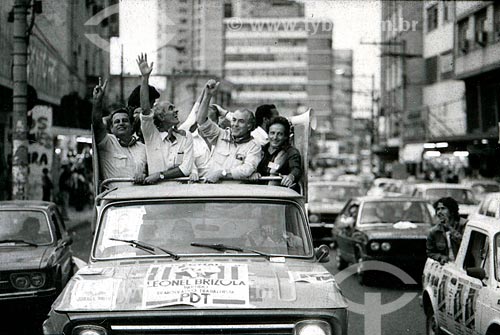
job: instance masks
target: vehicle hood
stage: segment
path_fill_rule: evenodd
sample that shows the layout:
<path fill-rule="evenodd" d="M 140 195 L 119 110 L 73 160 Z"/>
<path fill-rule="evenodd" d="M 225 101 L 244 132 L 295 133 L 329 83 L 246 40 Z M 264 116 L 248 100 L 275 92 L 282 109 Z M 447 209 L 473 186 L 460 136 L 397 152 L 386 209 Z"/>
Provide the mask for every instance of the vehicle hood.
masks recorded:
<path fill-rule="evenodd" d="M 422 224 L 415 224 L 410 228 L 395 228 L 394 225 L 375 225 L 371 227 L 359 227 L 359 230 L 365 233 L 369 239 L 423 239 L 427 238 L 428 233 L 431 226 Z"/>
<path fill-rule="evenodd" d="M 312 202 L 308 204 L 308 209 L 310 213 L 332 213 L 337 214 L 341 211 L 345 204 L 345 201 L 341 202 L 333 201 L 329 202 Z"/>
<path fill-rule="evenodd" d="M 0 271 L 12 270 L 35 269 L 46 268 L 49 261 L 49 256 L 53 247 L 51 246 L 41 246 L 35 247 L 23 245 L 17 245 L 15 246 L 2 246 L 0 249 Z"/>
<path fill-rule="evenodd" d="M 287 258 L 283 263 L 274 263 L 262 257 L 243 261 L 234 258 L 227 260 L 198 258 L 196 262 L 182 259 L 178 261 L 170 260 L 146 264 L 133 261 L 121 262 L 102 262 L 103 264 L 92 264 L 81 269 L 71 280 L 53 305 L 53 309 L 59 312 L 84 311 L 133 311 L 153 309 L 157 310 L 174 309 L 208 309 L 297 308 L 346 308 L 347 304 L 334 278 L 322 265 L 308 261 Z"/>

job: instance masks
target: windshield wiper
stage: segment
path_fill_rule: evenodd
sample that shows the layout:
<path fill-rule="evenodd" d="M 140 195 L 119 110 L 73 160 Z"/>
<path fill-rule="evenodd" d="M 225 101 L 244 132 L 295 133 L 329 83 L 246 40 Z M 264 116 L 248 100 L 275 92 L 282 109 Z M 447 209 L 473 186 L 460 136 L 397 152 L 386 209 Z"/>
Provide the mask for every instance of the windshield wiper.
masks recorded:
<path fill-rule="evenodd" d="M 190 246 L 199 247 L 204 247 L 214 249 L 220 251 L 224 251 L 229 250 L 241 252 L 251 252 L 265 257 L 269 260 L 272 256 L 272 255 L 254 249 L 244 248 L 229 245 L 221 244 L 216 244 L 218 243 L 211 244 L 197 243 L 193 242 Z"/>
<path fill-rule="evenodd" d="M 156 255 L 155 249 L 156 249 L 160 250 L 169 255 L 175 260 L 177 260 L 181 257 L 175 253 L 166 249 L 137 240 L 125 239 L 113 238 L 109 238 L 109 240 L 117 241 L 127 243 L 131 246 L 142 250 L 154 255 Z"/>
<path fill-rule="evenodd" d="M 30 246 L 33 246 L 38 247 L 38 244 L 28 241 L 20 239 L 7 239 L 3 240 L 0 240 L 0 244 L 9 243 L 22 243 L 26 244 Z"/>

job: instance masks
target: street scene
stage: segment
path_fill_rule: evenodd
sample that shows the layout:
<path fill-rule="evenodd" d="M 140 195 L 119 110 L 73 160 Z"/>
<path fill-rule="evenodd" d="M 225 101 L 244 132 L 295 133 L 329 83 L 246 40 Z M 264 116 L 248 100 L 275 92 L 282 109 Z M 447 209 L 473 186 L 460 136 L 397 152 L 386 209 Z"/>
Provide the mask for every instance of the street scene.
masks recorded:
<path fill-rule="evenodd" d="M 500 164 L 500 4 L 494 1 L 300 0 L 9 0 L 0 2 L 0 152 L 0 312 L 0 334 L 89 335 L 136 334 L 279 334 L 300 335 L 465 334 L 500 335 Z"/>

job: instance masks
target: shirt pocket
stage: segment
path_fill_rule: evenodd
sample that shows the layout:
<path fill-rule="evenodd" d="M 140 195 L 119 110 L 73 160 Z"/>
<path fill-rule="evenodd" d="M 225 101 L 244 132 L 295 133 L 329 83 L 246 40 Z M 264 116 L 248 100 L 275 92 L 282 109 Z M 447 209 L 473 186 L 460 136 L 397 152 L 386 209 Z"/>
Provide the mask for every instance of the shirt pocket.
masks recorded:
<path fill-rule="evenodd" d="M 113 156 L 115 163 L 115 167 L 120 169 L 127 168 L 128 158 L 126 155 L 118 154 L 114 154 Z"/>
<path fill-rule="evenodd" d="M 178 151 L 175 158 L 174 165 L 177 166 L 181 165 L 183 161 L 184 157 L 184 151 L 182 150 L 183 151 Z"/>
<path fill-rule="evenodd" d="M 216 150 L 214 150 L 213 157 L 214 161 L 219 165 L 222 166 L 226 162 L 228 158 L 230 153 L 228 148 L 216 148 Z"/>

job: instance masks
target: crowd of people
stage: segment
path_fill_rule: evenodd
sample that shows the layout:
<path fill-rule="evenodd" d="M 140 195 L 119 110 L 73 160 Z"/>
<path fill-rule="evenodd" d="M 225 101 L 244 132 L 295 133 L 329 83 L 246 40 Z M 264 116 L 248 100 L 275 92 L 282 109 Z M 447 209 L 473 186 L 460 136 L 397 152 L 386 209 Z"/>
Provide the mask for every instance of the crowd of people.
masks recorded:
<path fill-rule="evenodd" d="M 181 177 L 188 177 L 192 182 L 201 180 L 211 183 L 217 183 L 222 179 L 245 180 L 258 180 L 264 176 L 282 176 L 280 184 L 285 187 L 296 187 L 302 175 L 302 164 L 300 152 L 291 145 L 292 127 L 288 119 L 280 116 L 274 105 L 263 105 L 258 107 L 255 112 L 246 109 L 229 112 L 222 106 L 211 104 L 211 100 L 217 92 L 219 83 L 214 80 L 208 80 L 186 120 L 181 124 L 176 106 L 168 101 L 158 101 L 159 94 L 149 83 L 149 78 L 153 70 L 153 63 L 148 63 L 146 54 L 142 54 L 136 59 L 141 75 L 141 85 L 132 92 L 128 102 L 128 106 L 114 110 L 107 119 L 103 117 L 103 100 L 107 83 L 100 80 L 93 92 L 93 106 L 92 121 L 99 157 L 101 179 L 118 178 L 132 178 L 136 184 L 154 184 L 161 181 Z"/>

